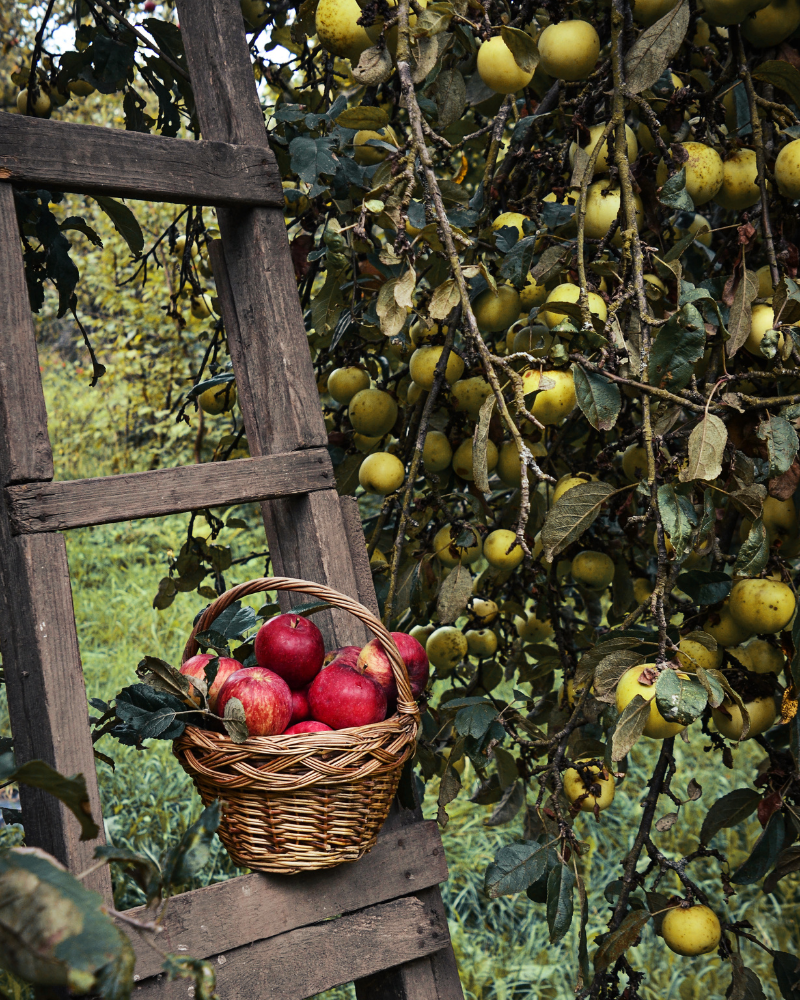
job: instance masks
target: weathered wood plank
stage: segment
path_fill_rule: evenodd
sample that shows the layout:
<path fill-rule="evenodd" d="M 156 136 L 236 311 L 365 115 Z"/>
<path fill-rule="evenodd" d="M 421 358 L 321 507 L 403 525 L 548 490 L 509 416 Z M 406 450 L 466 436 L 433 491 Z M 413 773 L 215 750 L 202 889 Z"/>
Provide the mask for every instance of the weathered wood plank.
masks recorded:
<path fill-rule="evenodd" d="M 447 940 L 440 949 L 432 954 L 383 970 L 355 982 L 357 1000 L 465 1000 L 452 947 L 448 929 L 446 933 Z M 447 929 L 447 922 L 439 888 L 435 887 L 417 894 L 430 912 Z"/>
<path fill-rule="evenodd" d="M 195 509 L 258 501 L 269 498 L 329 488 L 334 478 L 329 455 L 326 449 L 312 449 L 306 451 L 235 460 L 90 479 L 26 484 L 8 487 L 5 492 L 13 533 L 18 534 L 58 531 L 77 527 L 167 515 Z"/>
<path fill-rule="evenodd" d="M 75 628 L 65 542 L 61 536 L 13 539 L 5 508 L 0 504 L 0 641 L 16 758 L 19 763 L 39 758 L 68 775 L 84 772 L 94 817 L 100 822 L 99 798 L 88 721 L 88 709 Z M 52 477 L 52 460 L 32 320 L 25 282 L 11 186 L 0 182 L 0 487 L 18 481 Z M 22 813 L 28 846 L 41 846 L 77 872 L 89 866 L 96 843 L 103 843 L 102 824 L 97 842 L 80 842 L 78 821 L 49 794 L 21 786 Z M 107 871 L 99 871 L 86 881 L 110 896 L 110 881 Z"/>
<path fill-rule="evenodd" d="M 357 596 L 358 592 L 337 492 L 331 489 L 296 497 L 264 502 L 262 510 L 274 572 L 326 583 L 344 593 Z M 237 382 L 238 396 L 252 453 L 268 454 L 277 450 L 281 440 L 297 442 L 297 435 L 267 422 L 265 406 L 289 405 L 276 400 L 272 403 L 263 398 L 262 391 L 269 377 L 264 378 L 264 372 L 275 372 L 272 381 L 279 381 L 285 376 L 274 368 L 280 363 L 281 330 L 275 329 L 273 339 L 278 344 L 274 348 L 258 326 L 249 326 L 243 331 L 221 241 L 213 241 L 210 250 L 216 286 Z M 349 614 L 326 610 L 315 616 L 315 621 L 322 630 L 329 648 L 339 645 L 364 644 L 370 637 L 366 629 Z M 309 409 L 321 420 L 318 394 L 309 361 L 309 372 L 298 374 L 297 386 L 310 381 L 310 389 L 293 404 Z M 283 592 L 279 597 L 285 610 L 304 600 L 303 596 Z"/>
<path fill-rule="evenodd" d="M 440 915 L 419 898 L 411 896 L 367 908 L 354 913 L 229 951 L 216 960 L 217 993 L 226 1000 L 302 1000 L 341 983 L 372 974 L 392 963 L 413 961 L 448 945 L 447 928 Z M 185 1000 L 187 988 L 185 981 L 162 982 L 160 977 L 141 982 L 132 994 L 141 1000 L 151 996 L 166 1000 Z"/>
<path fill-rule="evenodd" d="M 21 248 L 12 188 L 10 184 L 0 182 L 0 335 L 2 347 L 0 351 L 0 462 L 6 482 L 14 482 L 51 479 L 53 475 L 52 456 L 47 428 L 47 417 L 42 390 L 31 309 L 25 280 Z M 22 117 L 2 114 L 0 118 Z"/>
<path fill-rule="evenodd" d="M 306 926 L 436 885 L 447 878 L 446 859 L 434 822 L 423 822 L 402 830 L 382 833 L 374 849 L 358 862 L 323 871 L 294 876 L 252 874 L 174 897 L 170 902 L 158 944 L 162 949 L 204 959 Z M 141 979 L 158 974 L 161 964 L 159 957 L 135 932 L 130 936 L 137 955 L 136 973 Z M 142 919 L 146 913 L 143 907 L 128 911 L 129 916 Z"/>
<path fill-rule="evenodd" d="M 180 140 L 104 127 L 0 114 L 0 178 L 14 183 L 67 191 L 189 204 L 283 206 L 283 193 L 274 154 L 262 143 L 254 145 L 234 145 L 225 142 Z"/>

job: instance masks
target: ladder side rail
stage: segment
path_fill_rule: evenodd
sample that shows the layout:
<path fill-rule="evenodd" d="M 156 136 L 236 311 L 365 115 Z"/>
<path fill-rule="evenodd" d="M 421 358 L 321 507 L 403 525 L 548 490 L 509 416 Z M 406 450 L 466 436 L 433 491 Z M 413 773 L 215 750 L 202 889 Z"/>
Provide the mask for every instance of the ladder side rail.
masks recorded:
<path fill-rule="evenodd" d="M 80 841 L 80 827 L 75 817 L 50 794 L 22 785 L 20 794 L 27 844 L 43 847 L 76 873 L 90 867 L 95 846 L 104 840 L 85 688 L 75 625 L 65 540 L 58 534 L 12 538 L 6 506 L 0 502 L 0 639 L 16 759 L 19 764 L 39 758 L 66 775 L 84 773 L 93 815 L 101 824 L 97 841 Z M 0 359 L 0 484 L 51 479 L 53 468 L 32 317 L 26 285 L 11 184 L 0 182 Z M 110 877 L 104 868 L 87 877 L 86 884 L 110 897 Z"/>

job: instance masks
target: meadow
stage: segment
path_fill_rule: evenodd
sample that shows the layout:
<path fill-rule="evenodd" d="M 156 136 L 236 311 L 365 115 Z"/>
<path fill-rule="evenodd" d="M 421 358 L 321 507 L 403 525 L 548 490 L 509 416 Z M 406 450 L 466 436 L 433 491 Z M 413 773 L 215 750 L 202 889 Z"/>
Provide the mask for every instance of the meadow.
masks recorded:
<path fill-rule="evenodd" d="M 168 553 L 180 545 L 189 518 L 183 516 L 72 531 L 67 538 L 78 630 L 88 695 L 109 700 L 120 687 L 135 680 L 134 667 L 144 653 L 177 663 L 190 622 L 205 600 L 195 593 L 181 594 L 166 611 L 154 611 L 152 601 L 159 578 L 167 573 Z M 557 947 L 549 944 L 544 908 L 523 896 L 489 900 L 483 892 L 483 873 L 498 847 L 522 836 L 522 816 L 501 828 L 483 825 L 492 807 L 471 804 L 464 791 L 449 808 L 450 822 L 442 832 L 451 876 L 443 891 L 466 998 L 470 1000 L 565 1000 L 574 994 L 578 937 L 574 928 Z M 143 853 L 157 860 L 199 814 L 200 802 L 165 742 L 154 741 L 141 753 L 104 737 L 97 747 L 115 761 L 115 768 L 100 762 L 98 768 L 107 839 Z M 90 392 L 87 374 L 55 352 L 42 354 L 43 372 L 58 479 L 133 470 L 118 417 L 125 407 L 125 383 L 109 379 Z M 621 874 L 616 862 L 633 840 L 640 813 L 640 803 L 656 746 L 643 740 L 634 750 L 627 775 L 612 806 L 598 821 L 584 814 L 576 823 L 586 850 L 581 864 L 589 888 L 590 956 L 593 936 L 603 930 L 610 909 L 602 889 Z M 633 958 L 650 973 L 639 994 L 646 1000 L 694 1000 L 725 995 L 731 973 L 716 955 L 689 959 L 671 954 L 648 926 Z M 790 951 L 800 936 L 797 876 L 785 880 L 776 897 L 765 897 L 757 887 L 739 887 L 725 904 L 720 881 L 710 866 L 702 882 L 722 917 L 750 920 L 754 935 L 767 946 Z M 725 771 L 705 753 L 699 732 L 688 746 L 676 741 L 683 775 L 693 774 L 704 790 L 701 799 L 683 806 L 678 824 L 656 836 L 659 848 L 672 858 L 693 849 L 705 810 L 723 793 L 747 783 L 736 771 Z M 728 853 L 732 866 L 742 861 L 761 829 L 754 817 L 733 830 L 718 834 L 714 844 Z M 238 873 L 217 841 L 209 867 L 190 888 L 226 879 Z M 250 527 L 233 540 L 234 557 L 261 546 L 256 509 L 238 510 Z M 744 962 L 773 984 L 769 955 L 750 944 Z M 122 908 L 141 902 L 137 888 L 115 874 L 115 902 Z M 745 744 L 735 754 L 743 775 L 750 775 L 763 753 L 757 746 Z M 226 576 L 229 584 L 262 572 L 263 564 L 234 565 Z M 0 829 L 0 846 L 21 841 L 22 830 L 18 825 Z M 438 781 L 427 785 L 425 815 L 435 817 Z M 0 685 L 0 736 L 10 733 L 3 689 Z M 20 988 L 0 977 L 0 990 L 22 1000 Z M 330 1000 L 353 996 L 349 986 L 324 994 Z M 467 792 L 475 779 L 468 763 L 462 780 Z M 676 890 L 678 882 L 660 887 L 665 892 Z"/>

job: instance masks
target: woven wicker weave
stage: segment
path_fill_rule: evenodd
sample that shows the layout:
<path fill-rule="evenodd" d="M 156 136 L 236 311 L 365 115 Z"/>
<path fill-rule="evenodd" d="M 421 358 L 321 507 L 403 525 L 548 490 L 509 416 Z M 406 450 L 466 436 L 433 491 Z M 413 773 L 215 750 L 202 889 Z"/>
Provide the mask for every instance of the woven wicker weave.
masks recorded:
<path fill-rule="evenodd" d="M 389 657 L 398 688 L 397 713 L 381 723 L 331 732 L 255 737 L 236 745 L 226 735 L 189 726 L 174 743 L 174 753 L 193 780 L 205 805 L 218 798 L 223 802 L 219 836 L 235 864 L 257 870 L 290 873 L 326 868 L 358 859 L 374 845 L 395 793 L 403 764 L 413 752 L 419 715 L 402 658 L 387 629 L 363 605 L 330 588 L 301 580 L 277 577 L 256 579 L 233 588 L 219 597 L 201 616 L 184 650 L 183 662 L 199 650 L 194 635 L 209 628 L 217 616 L 234 601 L 257 592 L 284 590 L 298 591 L 347 611 L 362 621 L 380 640 Z"/>

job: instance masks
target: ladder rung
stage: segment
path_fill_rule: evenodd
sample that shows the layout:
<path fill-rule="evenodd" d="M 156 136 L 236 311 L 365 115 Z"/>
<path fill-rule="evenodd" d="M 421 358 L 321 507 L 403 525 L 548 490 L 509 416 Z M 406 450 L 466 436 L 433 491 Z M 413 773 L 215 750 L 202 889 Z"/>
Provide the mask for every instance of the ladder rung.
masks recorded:
<path fill-rule="evenodd" d="M 91 479 L 11 485 L 5 490 L 12 530 L 16 535 L 58 531 L 78 527 L 175 514 L 195 509 L 258 501 L 295 495 L 336 487 L 328 450 L 319 448 L 217 463 L 209 463 Z"/>
<path fill-rule="evenodd" d="M 165 940 L 169 941 L 169 950 L 204 958 L 227 952 L 344 914 L 429 888 L 447 880 L 447 864 L 436 825 L 433 821 L 421 821 L 408 826 L 383 831 L 372 851 L 356 863 L 294 876 L 251 874 L 179 895 L 171 899 L 163 924 Z M 161 958 L 138 934 L 130 934 L 136 957 L 136 975 L 142 979 L 156 975 L 162 968 Z M 140 907 L 126 912 L 135 919 L 149 918 L 147 908 Z"/>
<path fill-rule="evenodd" d="M 210 141 L 189 141 L 103 127 L 32 118 L 24 115 L 0 114 L 0 180 L 79 193 L 101 194 L 187 204 L 283 206 L 283 192 L 273 152 L 266 147 L 235 145 Z"/>

